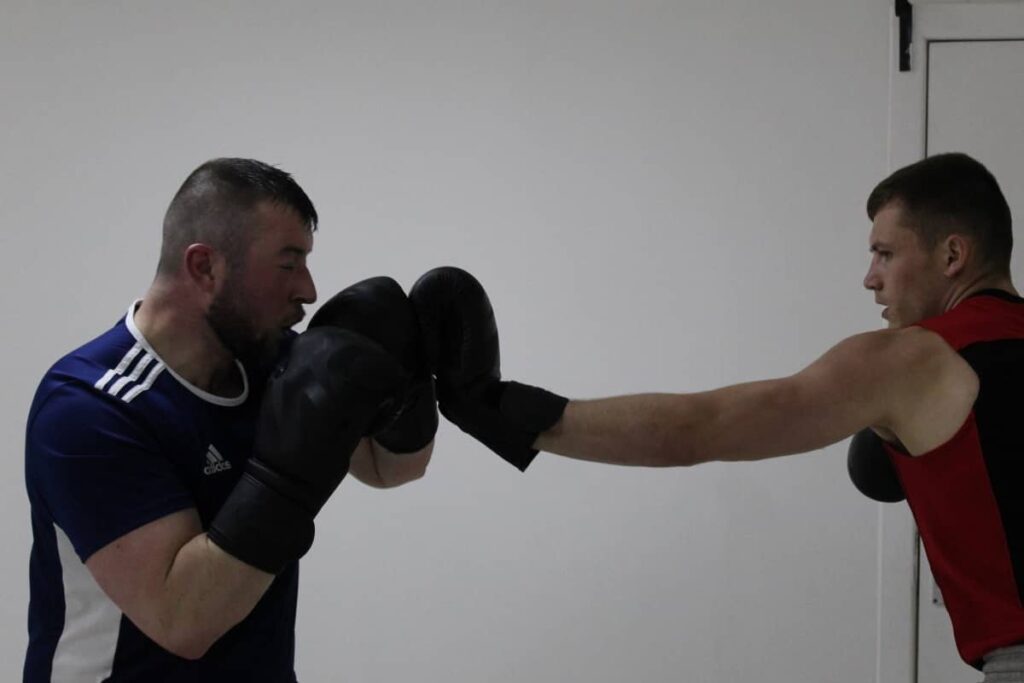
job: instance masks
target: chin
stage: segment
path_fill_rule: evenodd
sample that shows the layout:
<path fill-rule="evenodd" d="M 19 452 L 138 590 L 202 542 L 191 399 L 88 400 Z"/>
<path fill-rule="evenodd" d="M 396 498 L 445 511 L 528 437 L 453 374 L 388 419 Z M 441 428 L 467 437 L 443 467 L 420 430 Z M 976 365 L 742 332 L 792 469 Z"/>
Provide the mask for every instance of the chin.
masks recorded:
<path fill-rule="evenodd" d="M 251 343 L 240 349 L 236 356 L 246 368 L 254 368 L 268 366 L 276 360 L 284 338 L 284 334 L 280 329 L 267 333 Z"/>
<path fill-rule="evenodd" d="M 273 360 L 281 349 L 287 332 L 283 329 L 277 329 L 268 333 L 259 346 L 261 356 L 265 359 Z"/>

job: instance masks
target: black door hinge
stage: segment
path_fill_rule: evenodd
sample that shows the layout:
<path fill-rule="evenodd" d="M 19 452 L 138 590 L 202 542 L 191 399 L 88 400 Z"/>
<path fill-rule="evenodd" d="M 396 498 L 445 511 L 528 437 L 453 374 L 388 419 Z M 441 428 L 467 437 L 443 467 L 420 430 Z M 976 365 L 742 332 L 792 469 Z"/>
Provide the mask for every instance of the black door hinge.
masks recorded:
<path fill-rule="evenodd" d="M 913 26 L 913 8 L 908 0 L 895 0 L 895 13 L 899 23 L 899 71 L 904 72 L 911 70 L 911 49 Z"/>

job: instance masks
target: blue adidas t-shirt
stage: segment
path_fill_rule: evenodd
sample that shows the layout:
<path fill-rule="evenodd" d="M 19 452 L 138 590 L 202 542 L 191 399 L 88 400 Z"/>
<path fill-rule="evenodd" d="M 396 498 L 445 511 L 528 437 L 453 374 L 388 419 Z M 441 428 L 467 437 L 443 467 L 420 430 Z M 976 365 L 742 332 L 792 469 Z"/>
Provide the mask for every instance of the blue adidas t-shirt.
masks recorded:
<path fill-rule="evenodd" d="M 198 661 L 185 660 L 167 652 L 139 631 L 101 590 L 83 563 L 96 551 L 134 529 L 184 508 L 196 508 L 205 529 L 237 481 L 253 446 L 260 396 L 267 368 L 249 375 L 238 365 L 246 382 L 241 394 L 233 398 L 215 396 L 194 387 L 167 367 L 138 331 L 132 319 L 137 301 L 122 320 L 107 332 L 61 359 L 46 373 L 36 393 L 28 419 L 26 442 L 26 481 L 31 507 L 33 538 L 30 567 L 29 643 L 24 672 L 25 683 L 60 681 L 179 681 L 193 683 L 212 681 L 294 682 L 294 632 L 298 577 L 298 562 L 280 574 L 248 617 L 228 632 Z"/>

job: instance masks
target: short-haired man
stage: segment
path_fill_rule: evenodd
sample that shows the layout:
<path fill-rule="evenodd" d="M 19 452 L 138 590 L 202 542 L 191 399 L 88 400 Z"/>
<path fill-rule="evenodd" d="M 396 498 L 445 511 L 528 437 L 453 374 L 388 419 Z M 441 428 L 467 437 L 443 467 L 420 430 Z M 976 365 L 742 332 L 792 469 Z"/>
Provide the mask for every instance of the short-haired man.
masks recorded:
<path fill-rule="evenodd" d="M 431 454 L 433 431 L 420 429 L 410 438 L 393 414 L 408 383 L 407 370 L 364 329 L 354 332 L 329 323 L 296 336 L 291 330 L 317 295 L 306 261 L 319 219 L 311 201 L 288 173 L 253 159 L 214 159 L 196 169 L 177 192 L 166 213 L 158 272 L 148 291 L 111 329 L 59 360 L 43 378 L 30 411 L 26 445 L 26 478 L 32 513 L 31 598 L 24 681 L 294 681 L 294 634 L 299 558 L 312 543 L 313 517 L 348 471 L 372 486 L 389 488 L 421 477 Z M 400 444 L 399 455 L 379 443 Z"/>
<path fill-rule="evenodd" d="M 871 265 L 863 283 L 881 306 L 889 329 L 849 337 L 796 375 L 691 394 L 648 394 L 572 402 L 537 388 L 499 380 L 494 320 L 483 291 L 468 274 L 450 269 L 426 276 L 409 294 L 424 314 L 437 373 L 440 408 L 445 416 L 507 459 L 525 468 L 539 449 L 578 459 L 626 465 L 667 466 L 762 459 L 816 450 L 870 428 L 885 440 L 872 448 L 857 438 L 849 460 L 859 488 L 880 499 L 907 498 L 914 514 L 938 584 L 944 594 L 961 658 L 980 669 L 1024 672 L 1024 518 L 1024 498 L 1018 492 L 1024 477 L 1024 415 L 1019 394 L 1024 382 L 1024 303 L 1012 285 L 1009 269 L 1012 242 L 1010 210 L 994 177 L 978 162 L 963 154 L 940 154 L 897 171 L 878 185 L 869 199 Z M 461 317 L 442 314 L 448 305 L 462 310 Z M 462 320 L 467 329 L 452 331 L 453 321 Z"/>

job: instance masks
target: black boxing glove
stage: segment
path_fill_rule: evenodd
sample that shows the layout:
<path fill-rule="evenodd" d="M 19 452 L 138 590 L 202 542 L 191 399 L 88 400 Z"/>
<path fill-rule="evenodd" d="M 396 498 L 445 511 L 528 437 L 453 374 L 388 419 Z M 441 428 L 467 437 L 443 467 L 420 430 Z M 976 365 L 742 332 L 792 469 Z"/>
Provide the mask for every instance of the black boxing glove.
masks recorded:
<path fill-rule="evenodd" d="M 374 277 L 357 283 L 341 291 L 319 308 L 309 323 L 309 329 L 327 326 L 350 330 L 375 341 L 401 363 L 411 378 L 395 420 L 373 436 L 376 441 L 393 453 L 412 453 L 421 450 L 433 440 L 438 426 L 438 418 L 433 379 L 428 369 L 415 312 L 410 301 L 399 284 L 389 277 Z"/>
<path fill-rule="evenodd" d="M 275 574 L 308 551 L 314 536 L 314 517 L 347 473 L 350 457 L 359 440 L 392 420 L 408 377 L 399 363 L 373 341 L 343 329 L 323 327 L 298 335 L 285 361 L 274 370 L 263 398 L 252 457 L 247 462 L 241 478 L 217 514 L 208 531 L 209 538 L 228 553 L 257 568 Z"/>
<path fill-rule="evenodd" d="M 850 441 L 847 462 L 850 479 L 862 494 L 879 502 L 900 502 L 906 497 L 889 456 L 884 447 L 884 442 L 873 430 L 866 428 L 855 434 Z"/>
<path fill-rule="evenodd" d="M 437 391 L 441 413 L 463 431 L 471 435 L 511 464 L 524 472 L 538 452 L 533 446 L 538 434 L 552 427 L 561 417 L 568 400 L 544 389 L 515 382 L 501 381 L 498 335 L 492 307 L 482 286 L 472 275 L 458 268 L 442 267 L 426 272 L 408 293 L 419 319 L 429 365 L 437 377 Z"/>

